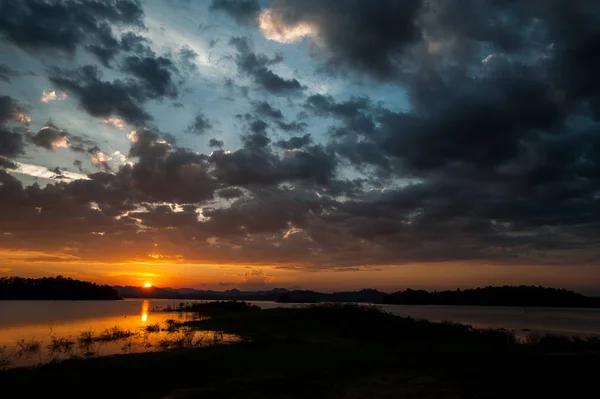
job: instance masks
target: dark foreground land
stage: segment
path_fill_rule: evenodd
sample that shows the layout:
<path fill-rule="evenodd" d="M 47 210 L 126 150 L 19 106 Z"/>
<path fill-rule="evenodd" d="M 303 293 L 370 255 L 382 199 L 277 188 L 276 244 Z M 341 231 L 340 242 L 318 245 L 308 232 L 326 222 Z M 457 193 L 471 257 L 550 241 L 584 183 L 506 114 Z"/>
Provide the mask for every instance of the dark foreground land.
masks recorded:
<path fill-rule="evenodd" d="M 530 336 L 527 344 L 517 344 L 513 336 L 504 332 L 484 332 L 454 324 L 436 324 L 388 315 L 371 308 L 352 306 L 316 306 L 299 309 L 261 310 L 237 303 L 228 310 L 226 305 L 205 305 L 194 310 L 212 315 L 210 319 L 189 323 L 188 327 L 215 329 L 240 334 L 244 343 L 164 352 L 69 361 L 30 369 L 17 369 L 0 372 L 0 397 L 5 398 L 237 398 L 522 398 L 586 397 L 596 390 L 600 375 L 599 343 L 597 339 L 583 340 Z"/>

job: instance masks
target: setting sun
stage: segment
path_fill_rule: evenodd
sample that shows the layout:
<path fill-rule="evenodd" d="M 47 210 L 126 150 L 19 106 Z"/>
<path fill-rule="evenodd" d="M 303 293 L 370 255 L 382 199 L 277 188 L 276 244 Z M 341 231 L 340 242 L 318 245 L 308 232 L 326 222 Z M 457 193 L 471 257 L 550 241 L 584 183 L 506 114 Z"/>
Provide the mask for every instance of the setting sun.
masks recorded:
<path fill-rule="evenodd" d="M 151 288 L 152 286 L 153 285 L 149 282 L 146 282 L 144 285 L 145 288 Z"/>

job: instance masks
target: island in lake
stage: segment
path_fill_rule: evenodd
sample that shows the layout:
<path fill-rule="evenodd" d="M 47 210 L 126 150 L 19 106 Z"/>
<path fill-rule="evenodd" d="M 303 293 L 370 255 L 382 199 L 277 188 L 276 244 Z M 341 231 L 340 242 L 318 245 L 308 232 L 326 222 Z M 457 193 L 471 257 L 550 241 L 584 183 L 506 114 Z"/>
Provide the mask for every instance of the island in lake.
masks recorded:
<path fill-rule="evenodd" d="M 117 300 L 122 299 L 114 288 L 107 285 L 98 285 L 94 283 L 76 280 L 67 277 L 57 276 L 37 279 L 17 277 L 8 277 L 0 278 L 0 300 Z"/>
<path fill-rule="evenodd" d="M 563 307 L 586 308 L 600 308 L 600 298 L 588 297 L 578 293 L 564 289 L 547 288 L 538 286 L 510 286 L 490 287 L 463 290 L 432 292 L 421 290 L 413 290 L 409 289 L 384 296 L 382 303 L 389 304 L 418 305 L 478 306 L 539 307 Z"/>

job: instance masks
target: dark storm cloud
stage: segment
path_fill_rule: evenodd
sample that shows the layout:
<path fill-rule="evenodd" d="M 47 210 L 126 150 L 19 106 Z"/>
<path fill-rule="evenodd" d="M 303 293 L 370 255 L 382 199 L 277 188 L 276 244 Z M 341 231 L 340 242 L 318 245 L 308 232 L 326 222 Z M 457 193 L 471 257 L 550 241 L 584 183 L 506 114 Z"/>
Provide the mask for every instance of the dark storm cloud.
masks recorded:
<path fill-rule="evenodd" d="M 251 122 L 249 127 L 250 131 L 256 134 L 265 134 L 267 127 L 268 129 L 268 124 L 262 120 L 255 120 Z"/>
<path fill-rule="evenodd" d="M 339 135 L 343 135 L 351 133 L 363 135 L 368 135 L 374 132 L 375 126 L 372 113 L 373 106 L 368 98 L 353 98 L 345 102 L 337 103 L 331 96 L 315 95 L 310 95 L 305 102 L 304 107 L 318 116 L 331 117 L 342 120 L 344 124 L 343 128 L 339 128 L 335 129 L 334 134 Z"/>
<path fill-rule="evenodd" d="M 65 130 L 60 128 L 51 121 L 50 121 L 38 131 L 34 134 L 28 134 L 27 137 L 30 142 L 36 146 L 51 151 L 59 147 L 68 148 L 75 152 L 86 152 L 90 154 L 95 154 L 101 151 L 95 141 L 86 137 L 71 134 Z"/>
<path fill-rule="evenodd" d="M 68 147 L 68 133 L 51 123 L 47 123 L 44 127 L 39 130 L 38 132 L 31 136 L 31 142 L 37 146 L 48 150 L 52 150 L 57 147 Z"/>
<path fill-rule="evenodd" d="M 600 146 L 599 101 L 600 5 L 592 0 L 564 1 L 431 0 L 422 6 L 410 1 L 283 1 L 271 6 L 288 26 L 301 21 L 318 27 L 317 53 L 329 65 L 341 66 L 375 78 L 393 81 L 384 90 L 401 90 L 411 102 L 401 111 L 389 109 L 373 97 L 311 95 L 300 105 L 304 113 L 330 125 L 324 138 L 317 131 L 284 138 L 271 134 L 306 129 L 306 118 L 287 123 L 282 112 L 266 100 L 250 103 L 251 112 L 239 115 L 241 148 L 232 151 L 216 150 L 209 156 L 176 147 L 175 140 L 157 131 L 138 129 L 131 134 L 130 163 L 112 172 L 92 173 L 87 180 L 26 187 L 5 172 L 0 172 L 0 226 L 6 245 L 36 245 L 36 249 L 77 248 L 82 259 L 121 261 L 146 258 L 157 241 L 162 253 L 175 259 L 221 262 L 270 263 L 287 267 L 350 270 L 362 265 L 426 262 L 471 262 L 479 264 L 598 264 L 600 217 Z M 168 83 L 178 74 L 152 53 L 144 53 L 144 39 L 125 38 L 137 60 L 153 59 L 159 68 L 133 68 L 130 79 L 105 82 L 93 66 L 51 73 L 56 88 L 68 91 L 89 114 L 101 117 L 116 115 L 138 125 L 151 119 L 140 107 L 152 98 L 169 96 Z M 0 97 L 0 155 L 16 156 L 23 152 L 22 132 L 12 125 L 24 121 L 25 108 L 9 97 Z M 230 43 L 238 50 L 235 59 L 240 73 L 251 77 L 260 89 L 269 87 L 261 77 L 284 58 L 255 53 L 248 39 L 233 38 Z M 101 162 L 101 150 L 67 135 L 68 144 L 86 149 Z M 222 148 L 223 142 L 213 137 L 208 143 L 211 148 Z M 59 132 L 41 144 L 63 140 Z M 12 162 L 0 157 L 3 166 Z"/>
<path fill-rule="evenodd" d="M 110 68 L 112 61 L 119 52 L 120 50 L 120 42 L 112 34 L 110 26 L 105 24 L 100 27 L 98 31 L 103 33 L 94 41 L 94 44 L 87 45 L 86 48 L 88 51 L 96 56 L 103 66 Z"/>
<path fill-rule="evenodd" d="M 215 190 L 218 186 L 218 182 L 210 176 L 209 169 L 208 156 L 175 147 L 165 141 L 163 136 L 153 131 L 147 130 L 137 130 L 133 136 L 129 156 L 137 158 L 137 162 L 132 166 L 122 167 L 117 175 L 126 179 L 140 191 L 140 196 L 147 196 L 149 200 L 187 203 L 188 202 L 198 202 L 212 198 Z"/>
<path fill-rule="evenodd" d="M 296 78 L 288 80 L 281 77 L 270 70 L 263 67 L 252 72 L 254 77 L 255 82 L 269 92 L 275 94 L 282 94 L 280 95 L 292 94 L 304 90 L 304 86 L 302 86 Z"/>
<path fill-rule="evenodd" d="M 128 52 L 137 54 L 141 56 L 149 56 L 154 55 L 154 53 L 149 46 L 149 40 L 142 36 L 136 34 L 132 32 L 126 32 L 121 38 L 121 46 L 122 50 Z"/>
<path fill-rule="evenodd" d="M 275 73 L 270 69 L 266 67 L 283 61 L 282 55 L 278 54 L 273 58 L 269 58 L 263 54 L 257 54 L 252 51 L 252 44 L 247 38 L 239 37 L 230 38 L 229 44 L 235 47 L 237 51 L 235 61 L 240 72 L 251 77 L 257 85 L 272 94 L 281 95 L 286 95 L 297 94 L 305 89 L 297 79 L 285 79 Z"/>
<path fill-rule="evenodd" d="M 536 76 L 535 70 L 523 65 L 514 70 L 502 70 L 456 88 L 449 97 L 437 96 L 437 107 L 431 107 L 427 113 L 396 113 L 368 104 L 360 110 L 350 107 L 342 114 L 334 113 L 343 123 L 331 130 L 335 137 L 354 135 L 340 140 L 348 151 L 354 139 L 359 152 L 372 152 L 378 146 L 382 154 L 396 158 L 417 174 L 426 174 L 435 169 L 460 165 L 486 171 L 515 158 L 524 150 L 526 141 L 535 145 L 547 135 L 561 134 L 565 128 L 565 111 L 560 101 L 553 97 L 551 86 Z M 314 95 L 308 101 L 313 109 L 324 110 L 331 113 L 331 104 L 315 107 Z M 365 157 L 360 157 L 359 161 L 365 161 Z"/>
<path fill-rule="evenodd" d="M 149 40 L 132 32 L 127 32 L 121 36 L 120 40 L 114 37 L 110 33 L 110 29 L 107 25 L 102 28 L 107 31 L 107 34 L 93 43 L 86 46 L 86 50 L 95 55 L 104 67 L 109 68 L 113 68 L 113 62 L 121 52 L 128 53 L 132 53 L 144 57 L 154 57 L 155 53 L 148 47 Z"/>
<path fill-rule="evenodd" d="M 14 157 L 19 155 L 23 152 L 25 144 L 23 139 L 23 135 L 20 129 L 13 126 L 7 126 L 10 124 L 15 124 L 28 125 L 29 123 L 26 114 L 29 110 L 26 106 L 20 103 L 11 97 L 7 96 L 0 96 L 0 156 Z M 12 161 L 4 160 L 3 165 L 13 166 Z"/>
<path fill-rule="evenodd" d="M 253 108 L 255 113 L 259 115 L 267 118 L 278 119 L 283 119 L 282 111 L 273 107 L 268 102 L 264 101 L 262 102 L 257 102 L 253 103 Z"/>
<path fill-rule="evenodd" d="M 287 181 L 299 181 L 306 180 L 313 181 L 319 184 L 326 184 L 333 178 L 337 164 L 335 157 L 328 153 L 322 148 L 318 146 L 309 147 L 302 151 L 287 151 L 281 156 L 274 154 L 268 145 L 268 138 L 260 134 L 255 134 L 245 137 L 245 147 L 232 153 L 227 153 L 221 150 L 214 151 L 209 160 L 215 165 L 215 174 L 218 180 L 226 184 L 239 186 L 256 185 L 272 185 Z"/>
<path fill-rule="evenodd" d="M 81 43 L 92 43 L 88 49 L 98 56 L 103 63 L 107 63 L 113 57 L 109 50 L 117 45 L 109 25 L 143 27 L 143 11 L 140 3 L 136 0 L 59 0 L 55 1 L 33 0 L 24 0 L 20 1 L 3 1 L 0 5 L 0 34 L 7 40 L 18 46 L 32 51 L 43 50 L 59 50 L 73 53 Z"/>
<path fill-rule="evenodd" d="M 16 100 L 9 96 L 0 96 L 0 124 L 4 124 L 10 122 L 16 122 L 28 125 L 29 121 L 23 118 L 29 110 L 28 107 L 20 103 Z"/>
<path fill-rule="evenodd" d="M 256 117 L 260 117 L 274 121 L 275 125 L 281 130 L 288 133 L 296 133 L 304 131 L 308 127 L 308 123 L 295 121 L 291 122 L 285 122 L 283 119 L 283 114 L 280 109 L 275 108 L 265 101 L 260 102 L 255 102 L 251 104 Z M 257 120 L 251 126 L 251 130 L 253 130 L 253 125 L 256 129 L 256 124 L 264 123 L 264 128 L 268 127 L 265 121 Z M 245 114 L 246 119 L 252 118 L 251 114 Z"/>
<path fill-rule="evenodd" d="M 276 146 L 286 150 L 299 149 L 310 144 L 312 141 L 310 133 L 302 136 L 293 137 L 288 140 L 280 140 L 275 144 Z"/>
<path fill-rule="evenodd" d="M 272 3 L 270 10 L 273 22 L 273 29 L 281 31 L 283 27 L 304 24 L 316 27 L 318 37 L 328 50 L 327 63 L 331 70 L 340 67 L 348 67 L 384 79 L 393 78 L 398 72 L 397 67 L 408 46 L 422 39 L 417 24 L 422 1 L 418 0 L 382 0 L 378 1 L 342 0 L 325 1 L 317 0 L 296 1 L 292 0 L 283 0 Z"/>
<path fill-rule="evenodd" d="M 0 125 L 0 156 L 14 157 L 19 155 L 23 152 L 24 148 L 24 142 L 23 137 L 21 133 L 13 130 L 3 125 Z"/>
<path fill-rule="evenodd" d="M 326 217 L 333 229 L 344 226 L 338 233 L 360 237 L 380 247 L 380 260 L 388 256 L 423 261 L 486 259 L 493 262 L 593 262 L 597 240 L 589 233 L 600 224 L 598 144 L 600 140 L 600 127 L 595 119 L 597 93 L 594 51 L 597 42 L 600 7 L 595 3 L 585 1 L 562 3 L 561 7 L 539 2 L 483 2 L 471 3 L 468 11 L 484 17 L 464 19 L 454 4 L 430 2 L 440 7 L 434 19 L 425 21 L 430 39 L 448 39 L 426 54 L 418 54 L 413 61 L 422 66 L 403 76 L 414 110 L 410 112 L 392 112 L 365 98 L 339 102 L 330 97 L 315 95 L 306 99 L 305 108 L 315 115 L 333 118 L 340 123 L 330 129 L 333 139 L 328 148 L 359 171 L 368 166 L 386 179 L 413 178 L 418 180 L 405 187 L 367 195 L 360 200 L 348 202 Z M 403 242 L 403 256 L 391 249 L 392 242 Z M 483 52 L 491 44 L 502 53 Z M 561 255 L 556 260 L 546 255 L 549 250 Z M 462 61 L 457 66 L 447 63 L 449 59 Z M 577 30 L 577 34 L 567 34 L 567 27 Z M 481 21 L 500 21 L 489 26 Z"/>
<path fill-rule="evenodd" d="M 141 104 L 148 100 L 148 93 L 134 81 L 128 80 L 116 80 L 112 82 L 103 81 L 100 71 L 95 66 L 84 66 L 72 71 L 55 69 L 51 70 L 50 81 L 60 89 L 69 93 L 77 98 L 82 108 L 86 110 L 92 116 L 105 118 L 116 115 L 135 125 L 139 124 L 143 125 L 151 119 L 150 115 L 143 110 Z"/>
<path fill-rule="evenodd" d="M 284 122 L 281 110 L 274 108 L 267 100 L 262 102 L 254 102 L 252 105 L 254 113 L 259 116 L 265 118 L 272 119 L 279 128 L 280 129 L 286 132 L 300 132 L 304 130 L 308 125 L 304 122 L 292 121 L 294 122 Z"/>
<path fill-rule="evenodd" d="M 117 234 L 124 237 L 129 236 L 136 231 L 135 221 L 129 218 L 116 219 L 111 211 L 111 205 L 115 206 L 120 203 L 110 196 L 115 193 L 111 190 L 113 183 L 96 175 L 94 180 L 82 180 L 71 183 L 62 182 L 42 188 L 36 185 L 24 188 L 18 180 L 0 170 L 0 230 L 8 234 L 9 239 L 3 243 L 14 247 L 30 249 L 33 247 L 23 247 L 18 241 L 23 238 L 30 239 L 39 250 L 54 251 L 57 246 L 68 241 L 75 245 L 81 245 L 84 251 L 89 251 L 98 242 L 95 238 L 94 232 L 102 232 L 109 235 Z M 103 211 L 97 211 L 90 207 L 89 198 L 93 196 L 102 201 Z M 18 215 L 11 215 L 11 212 L 18 212 Z"/>
<path fill-rule="evenodd" d="M 294 122 L 286 122 L 279 120 L 275 122 L 279 128 L 280 129 L 286 132 L 301 132 L 305 130 L 308 126 L 308 124 L 304 122 L 292 121 Z"/>
<path fill-rule="evenodd" d="M 247 135 L 241 137 L 242 141 L 245 147 L 249 148 L 262 149 L 267 147 L 270 143 L 270 138 L 263 132 L 258 132 Z"/>
<path fill-rule="evenodd" d="M 214 148 L 221 148 L 224 146 L 224 142 L 222 140 L 218 140 L 214 138 L 211 138 L 208 143 L 209 147 Z"/>
<path fill-rule="evenodd" d="M 594 113 L 594 86 L 597 79 L 589 73 L 594 57 L 585 57 L 593 48 L 596 29 L 589 22 L 589 15 L 596 15 L 600 7 L 589 2 L 569 2 L 569 13 L 563 16 L 555 7 L 534 2 L 516 4 L 492 2 L 478 2 L 468 9 L 486 18 L 472 18 L 463 23 L 452 4 L 431 2 L 437 11 L 434 25 L 430 20 L 427 25 L 442 31 L 454 41 L 438 55 L 432 55 L 428 62 L 436 61 L 443 62 L 446 56 L 462 56 L 463 65 L 459 68 L 448 67 L 444 71 L 428 68 L 415 70 L 408 85 L 415 113 L 396 113 L 381 109 L 364 99 L 356 99 L 343 103 L 318 95 L 307 98 L 306 107 L 318 115 L 336 117 L 344 123 L 331 131 L 338 136 L 351 132 L 359 136 L 373 136 L 365 142 L 355 138 L 357 152 L 351 150 L 351 139 L 343 142 L 347 153 L 372 153 L 378 147 L 388 156 L 395 157 L 418 174 L 428 173 L 433 169 L 453 167 L 448 174 L 471 168 L 480 172 L 514 160 L 533 147 L 543 146 L 549 135 L 565 135 L 573 131 L 572 118 L 584 107 Z M 524 25 L 534 23 L 533 18 L 545 18 L 538 21 L 544 34 L 517 29 L 506 21 L 506 16 L 513 16 L 509 20 Z M 490 54 L 472 46 L 473 42 L 491 43 L 506 52 L 482 60 Z M 581 35 L 562 35 L 568 22 L 579 21 Z M 492 24 L 493 28 L 480 25 L 482 21 L 504 20 L 505 24 Z M 576 82 L 580 76 L 586 76 L 585 88 Z M 523 48 L 531 52 L 529 59 L 522 57 Z M 359 163 L 367 159 L 363 156 L 358 156 Z M 514 59 L 508 51 L 516 51 Z M 566 64 L 571 72 L 565 74 Z M 472 69 L 477 72 L 474 80 Z"/>
<path fill-rule="evenodd" d="M 256 23 L 261 7 L 257 0 L 213 0 L 211 4 L 210 9 L 214 11 L 220 11 L 227 14 L 240 24 L 245 24 L 250 25 Z"/>
<path fill-rule="evenodd" d="M 18 165 L 9 159 L 4 157 L 5 156 L 0 156 L 0 168 L 13 169 L 19 168 L 18 167 Z M 0 138 L 2 134 L 3 133 L 0 133 Z"/>
<path fill-rule="evenodd" d="M 179 72 L 172 61 L 163 57 L 148 57 L 130 56 L 124 59 L 122 67 L 122 71 L 133 75 L 140 81 L 147 97 L 152 98 L 157 98 L 166 97 L 173 98 L 177 97 L 177 88 L 173 81 L 173 74 Z"/>
<path fill-rule="evenodd" d="M 193 122 L 187 128 L 187 132 L 196 135 L 202 135 L 211 130 L 213 126 L 211 122 L 204 114 L 200 112 L 196 116 Z"/>

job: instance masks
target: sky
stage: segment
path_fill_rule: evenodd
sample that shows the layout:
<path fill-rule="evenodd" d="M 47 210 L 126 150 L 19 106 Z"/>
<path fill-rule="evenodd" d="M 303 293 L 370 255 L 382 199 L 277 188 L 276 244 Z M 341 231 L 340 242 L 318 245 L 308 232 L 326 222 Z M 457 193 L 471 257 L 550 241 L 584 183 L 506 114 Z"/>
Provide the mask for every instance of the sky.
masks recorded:
<path fill-rule="evenodd" d="M 40 277 L 57 274 L 106 284 L 188 287 L 212 290 L 294 288 L 334 291 L 374 288 L 390 292 L 406 288 L 451 289 L 493 285 L 544 285 L 600 295 L 600 2 L 593 0 L 260 0 L 0 0 L 0 276 Z"/>

